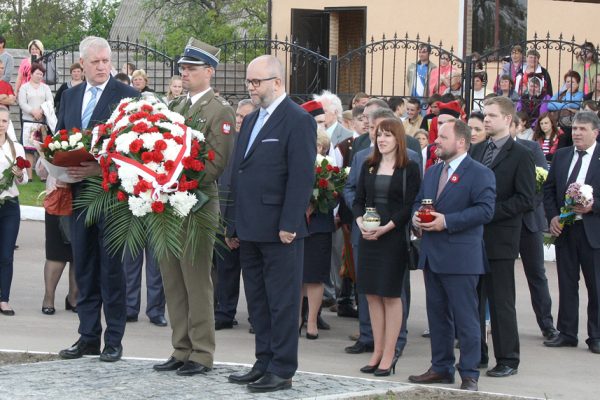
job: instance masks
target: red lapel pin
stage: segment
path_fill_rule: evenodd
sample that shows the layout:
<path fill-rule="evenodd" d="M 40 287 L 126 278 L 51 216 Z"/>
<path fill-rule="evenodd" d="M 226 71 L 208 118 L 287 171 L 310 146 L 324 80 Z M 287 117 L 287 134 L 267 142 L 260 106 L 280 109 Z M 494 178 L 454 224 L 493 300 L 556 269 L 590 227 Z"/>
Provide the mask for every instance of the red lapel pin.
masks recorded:
<path fill-rule="evenodd" d="M 450 182 L 454 183 L 458 183 L 459 182 L 459 178 L 458 175 L 454 174 L 450 177 Z"/>

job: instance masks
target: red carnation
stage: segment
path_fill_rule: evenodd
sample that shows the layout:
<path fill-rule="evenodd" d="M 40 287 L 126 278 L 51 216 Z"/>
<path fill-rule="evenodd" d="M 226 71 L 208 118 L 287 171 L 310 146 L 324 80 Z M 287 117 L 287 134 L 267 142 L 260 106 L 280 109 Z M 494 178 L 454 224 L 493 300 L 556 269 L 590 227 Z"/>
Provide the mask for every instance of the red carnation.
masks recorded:
<path fill-rule="evenodd" d="M 118 191 L 117 196 L 117 200 L 121 202 L 126 201 L 128 197 L 127 196 L 123 191 Z"/>
<path fill-rule="evenodd" d="M 112 184 L 116 184 L 118 180 L 118 175 L 116 171 L 113 171 L 108 174 L 108 181 Z"/>
<path fill-rule="evenodd" d="M 171 139 L 173 138 L 173 134 L 172 136 L 171 132 L 164 132 L 163 135 L 164 138 L 167 139 Z"/>
<path fill-rule="evenodd" d="M 68 140 L 68 136 L 65 132 L 64 134 L 60 134 L 60 137 L 62 141 L 66 141 Z"/>
<path fill-rule="evenodd" d="M 161 151 L 166 149 L 167 147 L 167 145 L 165 141 L 163 140 L 157 140 L 154 145 L 154 150 Z"/>
<path fill-rule="evenodd" d="M 315 170 L 317 174 L 321 174 L 322 172 L 322 167 L 318 166 Z"/>
<path fill-rule="evenodd" d="M 156 178 L 156 181 L 161 185 L 163 185 L 167 183 L 168 179 L 167 175 L 165 174 L 158 174 Z"/>
<path fill-rule="evenodd" d="M 175 166 L 173 161 L 171 160 L 169 160 L 164 163 L 164 167 L 166 171 L 171 171 Z"/>
<path fill-rule="evenodd" d="M 141 149 L 143 145 L 143 141 L 140 139 L 136 139 L 131 143 L 129 147 L 129 151 L 132 153 L 138 153 Z"/>
<path fill-rule="evenodd" d="M 339 173 L 340 171 L 339 167 L 333 167 L 333 172 L 335 173 Z"/>
<path fill-rule="evenodd" d="M 192 181 L 188 181 L 186 185 L 186 190 L 193 190 L 197 188 L 198 188 L 198 181 L 194 180 L 190 180 Z"/>
<path fill-rule="evenodd" d="M 19 169 L 31 168 L 31 163 L 27 160 L 20 156 L 16 158 L 16 164 Z"/>
<path fill-rule="evenodd" d="M 142 161 L 145 163 L 149 163 L 153 161 L 153 153 L 151 152 L 143 152 L 142 155 Z"/>
<path fill-rule="evenodd" d="M 158 213 L 162 213 L 164 210 L 164 205 L 163 203 L 159 201 L 156 201 L 152 203 L 151 207 L 153 212 Z"/>
<path fill-rule="evenodd" d="M 136 132 L 137 133 L 144 133 L 148 131 L 149 127 L 145 122 L 139 122 L 133 126 L 132 131 Z"/>
<path fill-rule="evenodd" d="M 182 145 L 183 145 L 183 137 L 177 136 L 176 135 L 173 139 L 177 144 Z"/>
<path fill-rule="evenodd" d="M 209 161 L 213 161 L 215 158 L 215 152 L 213 150 L 209 150 L 207 156 Z"/>
<path fill-rule="evenodd" d="M 145 104 L 140 107 L 141 111 L 149 113 L 153 111 L 153 107 L 151 105 Z"/>
<path fill-rule="evenodd" d="M 164 157 L 162 153 L 163 152 L 157 151 L 153 151 L 155 152 L 152 152 L 153 161 L 158 163 L 159 162 L 163 161 Z"/>
<path fill-rule="evenodd" d="M 202 162 L 198 160 L 194 160 L 192 164 L 192 169 L 195 171 L 203 171 L 205 167 L 205 164 Z"/>
<path fill-rule="evenodd" d="M 323 178 L 319 179 L 318 184 L 319 188 L 324 189 L 326 189 L 328 186 L 328 181 L 325 179 L 321 179 Z"/>

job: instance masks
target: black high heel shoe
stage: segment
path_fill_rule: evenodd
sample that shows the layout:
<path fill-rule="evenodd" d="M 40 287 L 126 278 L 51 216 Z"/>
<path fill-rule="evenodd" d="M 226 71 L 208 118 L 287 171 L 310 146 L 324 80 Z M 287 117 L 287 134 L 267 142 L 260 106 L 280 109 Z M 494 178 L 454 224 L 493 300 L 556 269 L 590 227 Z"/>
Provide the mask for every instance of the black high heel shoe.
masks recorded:
<path fill-rule="evenodd" d="M 307 330 L 306 334 L 306 338 L 310 340 L 314 340 L 318 339 L 319 335 L 318 333 L 313 335 L 314 334 L 310 334 Z"/>
<path fill-rule="evenodd" d="M 65 299 L 65 310 L 70 310 L 74 312 L 77 312 L 77 307 L 70 304 L 68 296 L 68 294 Z"/>
<path fill-rule="evenodd" d="M 377 368 L 374 372 L 374 376 L 382 377 L 383 376 L 390 376 L 391 373 L 395 374 L 395 370 L 396 364 L 400 356 L 397 354 L 395 354 L 389 369 L 381 369 Z"/>
<path fill-rule="evenodd" d="M 378 369 L 379 364 L 373 366 L 371 365 L 367 365 L 361 368 L 360 371 L 361 372 L 370 374 L 376 372 Z"/>

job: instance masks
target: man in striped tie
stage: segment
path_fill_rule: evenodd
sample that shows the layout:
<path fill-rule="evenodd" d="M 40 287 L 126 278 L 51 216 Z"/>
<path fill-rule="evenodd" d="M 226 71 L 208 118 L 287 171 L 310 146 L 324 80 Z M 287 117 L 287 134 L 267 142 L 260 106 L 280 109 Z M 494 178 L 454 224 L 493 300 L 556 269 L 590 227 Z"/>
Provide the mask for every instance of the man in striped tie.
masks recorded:
<path fill-rule="evenodd" d="M 79 289 L 77 308 L 79 319 L 79 338 L 75 344 L 59 353 L 62 358 L 69 359 L 79 358 L 85 355 L 100 355 L 100 360 L 109 362 L 120 360 L 122 353 L 121 341 L 124 334 L 126 318 L 125 281 L 121 259 L 121 254 L 110 256 L 103 244 L 102 239 L 105 235 L 104 219 L 94 226 L 85 226 L 85 218 L 80 212 L 73 212 L 71 220 L 71 232 L 76 281 Z M 106 121 L 114 108 L 122 98 L 140 96 L 136 90 L 113 79 L 110 74 L 111 68 L 111 49 L 107 40 L 97 37 L 87 37 L 80 44 L 80 62 L 85 73 L 86 83 L 74 87 L 65 91 L 61 98 L 57 126 L 56 130 L 77 128 L 82 129 L 91 129 L 96 125 Z M 83 162 L 79 167 L 69 167 L 69 173 L 72 178 L 81 181 L 90 176 L 101 174 L 99 165 L 95 162 Z M 102 328 L 101 321 L 101 312 L 103 308 L 107 327 L 104 332 L 104 350 L 100 353 Z M 82 183 L 74 183 L 72 187 L 73 196 L 76 200 L 82 188 Z"/>

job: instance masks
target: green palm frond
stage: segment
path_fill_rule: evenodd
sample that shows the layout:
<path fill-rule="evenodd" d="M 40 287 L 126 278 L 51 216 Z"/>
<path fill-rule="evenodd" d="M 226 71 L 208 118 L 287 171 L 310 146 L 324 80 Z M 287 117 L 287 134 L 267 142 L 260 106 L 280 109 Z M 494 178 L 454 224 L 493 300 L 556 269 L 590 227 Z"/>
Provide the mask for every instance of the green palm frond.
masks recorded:
<path fill-rule="evenodd" d="M 135 217 L 130 211 L 127 202 L 116 202 L 105 215 L 106 223 L 105 235 L 104 239 L 107 250 L 113 256 L 123 251 L 123 254 L 130 252 L 135 257 L 143 250 L 147 242 L 146 224 L 143 218 Z"/>
<path fill-rule="evenodd" d="M 144 217 L 147 227 L 148 242 L 156 255 L 157 259 L 161 260 L 166 259 L 169 254 L 173 254 L 178 258 L 182 257 L 183 249 L 181 243 L 182 228 L 184 220 L 170 210 L 166 210 L 162 213 L 152 213 L 148 214 Z"/>
<path fill-rule="evenodd" d="M 187 254 L 188 250 L 193 255 L 197 254 L 198 242 L 198 238 L 201 236 L 205 236 L 212 240 L 217 244 L 224 245 L 221 240 L 217 239 L 216 233 L 221 233 L 223 230 L 219 219 L 219 215 L 209 210 L 205 206 L 189 215 L 185 222 L 187 235 L 184 239 L 184 250 Z"/>
<path fill-rule="evenodd" d="M 114 207 L 118 202 L 113 192 L 107 192 L 102 189 L 102 177 L 90 177 L 83 182 L 83 187 L 73 204 L 73 209 L 86 209 L 86 225 L 89 226 L 98 222 L 103 214 L 104 213 Z"/>

